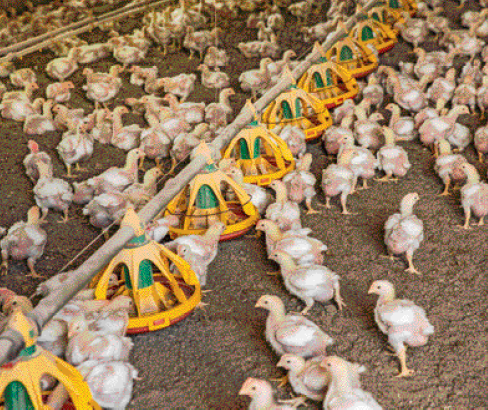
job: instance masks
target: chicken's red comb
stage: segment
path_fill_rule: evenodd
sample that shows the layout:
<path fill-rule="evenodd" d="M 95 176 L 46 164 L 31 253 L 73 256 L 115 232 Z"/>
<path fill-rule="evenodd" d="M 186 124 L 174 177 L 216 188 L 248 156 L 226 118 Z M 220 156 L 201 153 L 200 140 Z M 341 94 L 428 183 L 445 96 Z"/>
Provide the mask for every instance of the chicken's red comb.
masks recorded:
<path fill-rule="evenodd" d="M 33 152 L 38 152 L 39 148 L 39 147 L 36 141 L 32 140 L 29 140 L 28 143 L 28 148 Z"/>

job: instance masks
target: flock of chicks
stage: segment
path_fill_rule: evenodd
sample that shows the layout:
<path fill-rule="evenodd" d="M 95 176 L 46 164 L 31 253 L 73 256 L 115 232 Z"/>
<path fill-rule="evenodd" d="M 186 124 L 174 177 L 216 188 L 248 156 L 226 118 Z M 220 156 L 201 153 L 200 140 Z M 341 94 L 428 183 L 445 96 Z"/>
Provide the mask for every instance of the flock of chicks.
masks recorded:
<path fill-rule="evenodd" d="M 119 220 L 129 205 L 140 209 L 155 193 L 162 159 L 171 156 L 174 164 L 184 159 L 201 140 L 211 140 L 231 116 L 229 76 L 219 70 L 229 64 L 225 51 L 217 48 L 219 29 L 198 31 L 207 21 L 201 5 L 189 8 L 183 3 L 180 8 L 148 13 L 144 28 L 124 37 L 113 31 L 107 43 L 73 46 L 65 56 L 53 60 L 45 67 L 49 76 L 60 81 L 46 88 L 46 98 L 31 99 L 38 83 L 33 69 L 16 70 L 12 63 L 2 64 L 0 74 L 25 91 L 7 91 L 0 86 L 2 117 L 24 122 L 24 132 L 30 135 L 59 130 L 65 131 L 57 149 L 71 177 L 71 166 L 90 157 L 96 140 L 128 151 L 124 168 L 114 167 L 73 187 L 65 180 L 53 177 L 52 159 L 31 139 L 28 144 L 30 153 L 24 160 L 25 170 L 35 185 L 33 192 L 37 205 L 29 209 L 27 222 L 13 224 L 0 243 L 4 269 L 9 258 L 26 259 L 32 275 L 37 275 L 34 265 L 43 252 L 48 237 L 40 225 L 51 207 L 63 212 L 66 223 L 70 202 L 86 205 L 83 211 L 94 225 L 102 229 Z M 405 15 L 405 24 L 395 26 L 406 41 L 413 43 L 418 59 L 415 64 L 402 63 L 399 71 L 383 66 L 361 86 L 361 104 L 349 100 L 333 111 L 334 123 L 322 136 L 325 150 L 338 161 L 323 170 L 322 187 L 328 209 L 332 198 L 339 195 L 344 214 L 349 214 L 346 197 L 356 191 L 359 177 L 364 190 L 378 168 L 386 174 L 379 181 L 390 181 L 405 176 L 411 166 L 406 151 L 395 142 L 417 139 L 432 148 L 436 156 L 435 169 L 446 186 L 443 195 L 449 194 L 450 183 L 466 181 L 460 192 L 465 215 L 464 229 L 468 229 L 472 213 L 482 221 L 488 213 L 488 185 L 480 180 L 477 170 L 460 154 L 451 153 L 451 144 L 460 152 L 473 140 L 468 129 L 456 121 L 460 115 L 488 107 L 488 74 L 476 56 L 488 57 L 488 50 L 477 36 L 482 36 L 486 13 L 463 15 L 471 30 L 450 30 L 442 21 L 436 0 L 419 4 L 419 19 Z M 284 138 L 293 136 L 290 147 L 297 158 L 297 169 L 269 186 L 277 193 L 274 203 L 263 188 L 242 184 L 263 216 L 255 229 L 265 232 L 268 257 L 279 264 L 285 287 L 306 304 L 302 314 L 286 313 L 283 302 L 277 296 L 263 295 L 255 306 L 269 310 L 265 337 L 281 358 L 278 364 L 289 371 L 289 380 L 296 393 L 324 403 L 324 409 L 381 408 L 371 395 L 361 389 L 359 375 L 366 369 L 325 352 L 333 340 L 314 323 L 303 316 L 317 303 L 334 299 L 340 311 L 345 305 L 340 293 L 339 276 L 322 264 L 326 244 L 309 236 L 312 230 L 301 227 L 299 203 L 305 202 L 308 213 L 317 213 L 312 206 L 317 178 L 310 172 L 312 154 L 306 154 L 305 136 L 297 126 L 276 131 Z M 91 300 L 74 302 L 64 308 L 43 332 L 38 342 L 48 344 L 63 340 L 65 351 L 55 344 L 59 354 L 76 366 L 88 360 L 105 360 L 110 345 L 110 360 L 125 361 L 132 345 L 124 336 L 131 305 L 117 297 L 105 307 Z M 423 310 L 410 301 L 397 299 L 392 283 L 383 280 L 372 282 L 369 292 L 379 295 L 374 318 L 400 360 L 402 377 L 413 374 L 406 364 L 406 346 L 423 346 L 434 331 Z M 295 53 L 291 50 L 273 63 L 279 52 L 276 32 L 283 27 L 279 8 L 290 5 L 278 3 L 271 9 L 250 15 L 247 26 L 259 28 L 257 42 L 242 43 L 237 47 L 246 56 L 262 56 L 260 69 L 243 73 L 240 79 L 242 89 L 256 95 L 275 83 Z M 182 47 L 205 58 L 199 67 L 203 86 L 220 90 L 220 102 L 211 104 L 185 102 L 194 88 L 195 73 L 159 78 L 157 67 L 139 67 L 153 41 L 167 49 Z M 390 256 L 406 254 L 409 272 L 416 273 L 412 256 L 423 240 L 423 222 L 412 213 L 419 196 L 413 192 L 401 199 L 400 212 L 389 217 L 385 224 L 385 243 Z M 188 260 L 204 287 L 208 266 L 216 256 L 223 224 L 215 224 L 202 236 L 184 236 L 164 245 Z M 110 52 L 121 65 L 114 65 L 107 74 L 84 68 L 86 97 L 96 104 L 91 115 L 61 104 L 68 102 L 73 83 L 65 80 L 82 65 L 106 57 Z M 144 87 L 148 96 L 126 99 L 126 105 L 143 114 L 150 127 L 124 126 L 121 115 L 129 111 L 124 105 L 110 111 L 107 105 L 122 88 L 122 71 L 131 72 L 131 83 Z M 289 408 L 303 404 L 303 397 L 281 406 L 274 402 L 270 384 L 250 377 L 239 392 L 252 397 L 251 409 Z M 333 21 L 302 30 L 305 36 L 323 40 L 342 17 L 346 2 L 333 2 L 327 15 Z M 430 31 L 443 34 L 442 41 L 451 51 L 427 53 L 419 47 Z M 488 126 L 478 129 L 473 139 L 481 160 L 488 151 Z M 148 228 L 148 234 L 160 241 L 175 221 L 162 218 Z M 381 126 L 382 114 L 370 112 L 371 108 L 381 109 L 385 94 L 391 95 L 394 102 L 384 107 L 392 113 L 388 126 Z M 298 18 L 305 17 L 318 4 L 300 1 L 288 10 Z M 470 55 L 471 59 L 456 81 L 453 55 Z M 156 160 L 157 166 L 147 171 L 142 184 L 136 180 L 144 156 Z M 231 163 L 221 162 L 220 167 L 240 183 L 243 173 Z M 43 296 L 54 288 L 50 283 L 63 284 L 59 275 L 38 287 Z M 130 365 L 125 367 L 127 395 L 137 374 Z M 119 329 L 100 336 L 102 322 Z M 101 344 L 98 348 L 84 350 L 91 341 Z M 162 98 L 154 94 L 162 88 L 168 94 Z M 118 399 L 121 409 L 128 402 Z M 252 12 L 251 2 L 242 2 Z M 98 378 L 101 385 L 110 379 Z M 78 299 L 91 298 L 83 293 Z M 109 314 L 116 315 L 103 322 Z M 99 369 L 97 375 L 108 371 Z"/>

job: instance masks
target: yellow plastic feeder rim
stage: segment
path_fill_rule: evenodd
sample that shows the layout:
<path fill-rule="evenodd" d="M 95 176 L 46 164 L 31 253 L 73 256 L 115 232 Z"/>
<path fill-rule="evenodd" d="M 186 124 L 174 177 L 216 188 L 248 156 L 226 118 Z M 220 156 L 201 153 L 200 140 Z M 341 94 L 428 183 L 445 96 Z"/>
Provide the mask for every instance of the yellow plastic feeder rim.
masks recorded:
<path fill-rule="evenodd" d="M 225 224 L 226 228 L 221 236 L 220 241 L 232 239 L 246 233 L 259 219 L 259 214 L 255 206 L 251 203 L 251 199 L 241 186 L 215 166 L 213 162 L 208 164 L 204 171 L 196 176 L 168 205 L 165 211 L 165 215 L 176 215 L 180 221 L 179 226 L 169 228 L 170 237 L 174 239 L 179 236 L 193 234 L 202 235 L 213 224 L 220 221 Z M 234 192 L 236 200 L 230 201 L 225 200 L 223 193 L 228 186 Z"/>
<path fill-rule="evenodd" d="M 34 324 L 18 309 L 12 315 L 8 322 L 8 326 L 22 334 L 24 341 L 24 348 L 16 359 L 0 367 L 0 393 L 2 397 L 1 409 L 44 410 L 49 410 L 53 408 L 46 404 L 47 396 L 50 392 L 41 390 L 41 380 L 43 376 L 51 376 L 64 386 L 69 396 L 70 400 L 63 405 L 62 409 L 95 410 L 101 410 L 100 406 L 93 400 L 89 387 L 77 369 L 36 344 L 37 338 Z"/>
<path fill-rule="evenodd" d="M 263 112 L 261 120 L 270 130 L 278 126 L 284 127 L 289 125 L 301 128 L 305 133 L 307 142 L 318 139 L 322 134 L 325 129 L 332 125 L 332 118 L 325 104 L 315 97 L 293 84 L 287 90 L 283 92 L 272 102 L 268 106 Z"/>
<path fill-rule="evenodd" d="M 95 289 L 95 298 L 104 300 L 108 299 L 107 294 L 110 276 L 115 273 L 119 278 L 118 288 L 110 290 L 115 291 L 112 297 L 123 295 L 129 296 L 133 299 L 136 312 L 130 315 L 127 333 L 132 334 L 153 331 L 175 324 L 189 315 L 201 300 L 201 289 L 197 277 L 187 262 L 160 244 L 147 238 L 141 222 L 133 209 L 129 209 L 120 226 L 128 225 L 134 228 L 136 235 L 91 282 L 90 287 Z M 176 273 L 170 272 L 170 262 L 176 267 Z"/>
<path fill-rule="evenodd" d="M 268 186 L 273 180 L 280 179 L 295 168 L 295 161 L 292 154 L 285 141 L 262 125 L 254 120 L 249 126 L 243 129 L 237 134 L 224 151 L 222 157 L 224 159 L 231 158 L 235 160 L 237 166 L 242 170 L 244 177 L 244 182 L 256 184 L 260 186 Z"/>
<path fill-rule="evenodd" d="M 414 16 L 418 9 L 417 1 L 413 0 L 388 0 L 386 1 L 389 7 L 395 10 L 400 12 L 402 11 L 406 11 L 412 16 Z"/>
<path fill-rule="evenodd" d="M 396 34 L 398 34 L 399 30 L 394 28 L 394 24 L 398 22 L 402 24 L 405 20 L 401 13 L 397 10 L 393 9 L 385 4 L 380 2 L 378 5 L 372 8 L 368 12 L 368 17 L 385 25 L 389 26 L 392 31 Z"/>
<path fill-rule="evenodd" d="M 326 51 L 326 57 L 328 61 L 333 61 L 345 69 L 349 71 L 354 78 L 361 78 L 370 74 L 378 67 L 378 61 L 372 50 L 346 35 L 344 38 L 336 42 L 330 49 Z"/>
<path fill-rule="evenodd" d="M 298 82 L 298 86 L 321 101 L 328 109 L 333 108 L 342 104 L 344 100 L 354 98 L 357 94 L 359 90 L 356 80 L 349 71 L 339 65 L 335 62 L 328 62 L 324 52 L 321 48 L 318 42 L 314 47 L 314 51 L 321 51 L 322 55 L 321 59 L 321 63 L 312 65 L 302 76 Z"/>
<path fill-rule="evenodd" d="M 379 22 L 369 18 L 362 21 L 359 21 L 351 30 L 349 35 L 360 43 L 365 45 L 372 44 L 380 54 L 387 52 L 397 43 L 397 38 L 395 32 L 390 27 Z"/>

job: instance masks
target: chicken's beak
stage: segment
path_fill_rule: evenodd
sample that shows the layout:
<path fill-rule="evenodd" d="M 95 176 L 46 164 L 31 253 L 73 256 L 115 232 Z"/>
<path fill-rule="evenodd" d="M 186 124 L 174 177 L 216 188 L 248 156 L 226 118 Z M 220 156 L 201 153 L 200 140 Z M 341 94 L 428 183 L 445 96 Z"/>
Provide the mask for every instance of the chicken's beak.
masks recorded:
<path fill-rule="evenodd" d="M 284 366 L 284 361 L 283 363 L 284 359 L 282 358 L 281 357 L 279 361 L 276 365 L 276 367 L 284 367 L 283 364 Z"/>
<path fill-rule="evenodd" d="M 238 393 L 238 395 L 248 395 L 248 392 L 246 386 L 242 386 L 242 387 Z"/>
<path fill-rule="evenodd" d="M 373 286 L 371 286 L 368 291 L 368 294 L 374 294 L 375 292 L 375 290 Z"/>

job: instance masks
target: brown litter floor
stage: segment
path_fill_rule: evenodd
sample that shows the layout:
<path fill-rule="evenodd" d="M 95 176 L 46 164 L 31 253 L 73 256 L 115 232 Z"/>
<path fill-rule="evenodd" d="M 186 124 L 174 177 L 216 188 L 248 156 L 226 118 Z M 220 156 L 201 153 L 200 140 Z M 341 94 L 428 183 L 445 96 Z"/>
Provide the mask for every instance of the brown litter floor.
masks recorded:
<path fill-rule="evenodd" d="M 349 198 L 350 209 L 358 215 L 342 216 L 336 200 L 333 209 L 314 216 L 303 216 L 303 225 L 314 228 L 314 235 L 329 246 L 324 263 L 339 274 L 347 308 L 339 314 L 333 304 L 315 306 L 309 316 L 337 341 L 329 352 L 366 365 L 368 369 L 362 380 L 365 388 L 371 392 L 385 409 L 487 409 L 487 293 L 486 280 L 488 247 L 486 226 L 466 231 L 457 228 L 464 220 L 458 197 L 439 197 L 442 187 L 433 170 L 433 157 L 417 142 L 404 144 L 413 165 L 406 178 L 397 183 L 384 184 L 372 182 L 372 187 Z M 237 395 L 243 381 L 250 376 L 267 379 L 283 375 L 275 366 L 278 359 L 264 339 L 265 312 L 254 308 L 255 301 L 264 293 L 276 294 L 283 298 L 289 311 L 302 309 L 301 302 L 287 294 L 279 277 L 266 276 L 263 272 L 277 268 L 266 258 L 264 240 L 243 238 L 221 244 L 219 255 L 209 269 L 208 288 L 213 291 L 204 296 L 207 308 L 196 311 L 187 319 L 171 328 L 133 337 L 135 344 L 131 360 L 138 369 L 142 379 L 136 382 L 130 409 L 246 409 L 250 401 Z M 374 298 L 367 295 L 368 286 L 374 279 L 389 279 L 396 285 L 399 296 L 412 299 L 425 309 L 436 330 L 427 346 L 409 350 L 408 363 L 416 372 L 412 378 L 396 379 L 399 361 L 388 355 L 386 338 L 378 330 L 373 319 Z M 25 216 L 28 208 L 34 204 L 32 185 L 24 173 L 22 161 L 27 152 L 26 143 L 29 137 L 23 134 L 21 124 L 1 119 L 0 167 L 3 182 L 0 186 L 0 226 L 8 227 Z M 425 240 L 413 258 L 423 276 L 404 274 L 405 262 L 394 262 L 378 257 L 384 253 L 383 226 L 387 216 L 397 211 L 402 195 L 417 191 L 422 196 L 415 213 L 425 222 Z M 46 225 L 48 240 L 44 255 L 37 264 L 38 270 L 47 276 L 53 275 L 99 233 L 88 224 L 78 205 L 70 209 L 71 220 L 66 224 L 58 224 L 59 214 L 52 212 Z M 226 69 L 238 94 L 233 101 L 237 112 L 248 96 L 240 92 L 237 79 L 240 72 L 258 66 L 258 59 L 247 60 L 235 49 L 236 43 L 255 37 L 255 31 L 246 29 L 244 15 L 226 29 L 222 40 L 232 59 L 232 65 Z M 144 65 L 158 64 L 161 76 L 194 71 L 198 63 L 183 52 L 164 56 L 153 46 Z M 77 181 L 93 176 L 112 165 L 122 166 L 125 156 L 119 149 L 97 144 L 95 152 Z M 7 286 L 20 293 L 30 295 L 39 281 L 24 277 L 27 268 L 24 262 L 11 262 L 8 276 L 1 277 L 0 286 Z M 41 96 L 49 81 L 44 72 L 44 65 L 54 56 L 48 51 L 31 55 L 18 62 L 18 68 L 38 66 L 40 88 L 35 96 Z M 57 132 L 37 137 L 38 144 L 53 157 L 55 176 L 62 177 L 66 171 L 55 150 L 61 134 Z M 292 47 L 299 53 L 307 51 L 290 16 L 291 25 L 280 37 L 285 49 Z M 77 86 L 71 105 L 92 109 L 81 88 L 84 80 L 79 69 L 71 78 Z M 412 48 L 401 42 L 382 59 L 384 63 L 390 64 L 413 59 L 405 53 Z M 321 147 L 316 145 L 309 147 L 314 156 L 313 171 L 318 177 L 328 162 Z M 190 100 L 212 102 L 216 95 L 198 84 Z M 125 97 L 142 95 L 142 89 L 127 84 L 117 98 L 114 106 L 122 103 Z M 468 147 L 465 155 L 485 176 L 487 167 L 476 162 L 474 148 Z M 461 14 L 453 9 L 454 1 L 446 1 L 445 9 L 456 26 Z M 105 39 L 106 34 L 94 30 L 83 37 L 92 42 Z M 466 116 L 460 120 L 475 130 L 479 118 Z M 107 70 L 114 60 L 106 60 L 93 64 L 94 69 Z M 144 124 L 141 117 L 130 114 L 123 121 Z M 140 18 L 126 23 L 122 31 L 132 31 Z M 279 391 L 281 398 L 289 394 L 288 388 Z M 431 41 L 426 47 L 430 50 L 437 48 Z M 320 193 L 315 200 L 323 203 L 324 199 Z M 307 408 L 318 409 L 320 405 L 310 404 Z M 98 242 L 88 250 L 93 251 L 102 242 Z M 458 60 L 458 70 L 465 60 Z"/>

